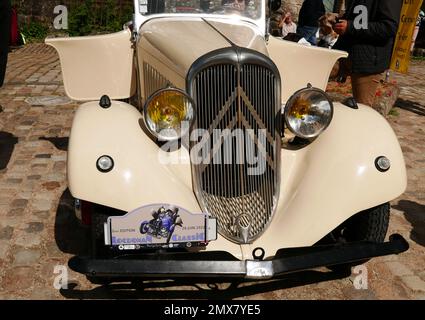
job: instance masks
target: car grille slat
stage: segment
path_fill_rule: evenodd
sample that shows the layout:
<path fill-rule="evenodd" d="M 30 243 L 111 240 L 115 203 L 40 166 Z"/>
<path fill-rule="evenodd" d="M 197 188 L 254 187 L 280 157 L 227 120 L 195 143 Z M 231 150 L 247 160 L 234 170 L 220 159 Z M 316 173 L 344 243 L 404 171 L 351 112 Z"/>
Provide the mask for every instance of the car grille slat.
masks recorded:
<path fill-rule="evenodd" d="M 206 147 L 209 154 L 207 163 L 193 164 L 192 169 L 195 192 L 202 209 L 217 218 L 219 232 L 228 239 L 237 242 L 251 242 L 262 234 L 270 222 L 274 213 L 279 192 L 280 166 L 280 136 L 276 121 L 277 116 L 280 112 L 280 79 L 276 71 L 260 63 L 253 62 L 242 64 L 232 62 L 226 63 L 220 62 L 199 70 L 188 82 L 189 90 L 195 102 L 197 114 L 193 129 L 203 129 L 211 144 Z M 247 157 L 247 153 L 264 159 L 263 173 L 253 174 L 252 169 L 255 165 L 248 162 L 253 160 Z M 242 137 L 233 136 L 231 145 L 224 143 L 223 137 L 217 141 L 218 130 L 230 130 L 230 136 L 236 132 L 243 133 Z M 248 239 L 244 239 L 237 224 L 238 219 L 240 224 L 250 226 Z M 192 151 L 197 142 L 191 142 Z M 263 140 L 261 129 L 266 133 Z"/>
<path fill-rule="evenodd" d="M 145 62 L 143 64 L 143 76 L 145 80 L 144 83 L 144 95 L 145 99 L 148 99 L 152 94 L 161 89 L 163 89 L 167 87 L 168 86 L 174 86 L 170 81 L 149 64 Z"/>

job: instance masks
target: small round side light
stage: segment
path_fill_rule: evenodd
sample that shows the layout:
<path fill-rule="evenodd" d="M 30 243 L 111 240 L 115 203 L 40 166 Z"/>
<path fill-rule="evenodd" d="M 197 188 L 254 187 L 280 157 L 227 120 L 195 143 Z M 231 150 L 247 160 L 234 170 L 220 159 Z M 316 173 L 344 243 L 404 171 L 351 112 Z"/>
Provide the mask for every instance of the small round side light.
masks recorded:
<path fill-rule="evenodd" d="M 100 172 L 105 173 L 109 172 L 113 169 L 114 165 L 114 161 L 113 160 L 110 156 L 104 155 L 97 160 L 96 165 L 97 168 Z"/>
<path fill-rule="evenodd" d="M 375 165 L 378 170 L 378 171 L 382 172 L 386 172 L 390 169 L 391 165 L 391 164 L 390 160 L 387 157 L 383 156 L 379 156 L 375 161 Z"/>

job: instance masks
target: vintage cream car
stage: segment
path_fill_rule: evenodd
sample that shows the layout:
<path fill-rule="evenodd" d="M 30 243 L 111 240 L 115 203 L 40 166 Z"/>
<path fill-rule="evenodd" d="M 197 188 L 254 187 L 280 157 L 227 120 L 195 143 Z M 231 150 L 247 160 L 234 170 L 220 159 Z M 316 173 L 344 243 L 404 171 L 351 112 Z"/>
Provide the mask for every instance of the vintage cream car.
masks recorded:
<path fill-rule="evenodd" d="M 370 107 L 358 104 L 352 98 L 343 103 L 333 103 L 324 92 L 332 67 L 338 59 L 347 56 L 345 52 L 305 46 L 270 36 L 267 31 L 267 5 L 265 0 L 204 1 L 200 0 L 135 0 L 134 20 L 121 32 L 105 35 L 71 38 L 54 38 L 45 40 L 59 52 L 66 94 L 72 99 L 85 102 L 76 112 L 70 137 L 68 155 L 68 174 L 69 188 L 75 200 L 76 213 L 92 230 L 92 256 L 75 256 L 68 262 L 71 268 L 96 280 L 127 277 L 170 277 L 193 276 L 265 279 L 285 273 L 322 266 L 347 266 L 373 257 L 400 253 L 408 249 L 408 243 L 399 235 L 392 235 L 385 243 L 390 211 L 389 202 L 403 193 L 406 187 L 405 163 L 397 138 L 387 121 Z M 272 1 L 270 7 L 279 7 L 279 1 Z"/>

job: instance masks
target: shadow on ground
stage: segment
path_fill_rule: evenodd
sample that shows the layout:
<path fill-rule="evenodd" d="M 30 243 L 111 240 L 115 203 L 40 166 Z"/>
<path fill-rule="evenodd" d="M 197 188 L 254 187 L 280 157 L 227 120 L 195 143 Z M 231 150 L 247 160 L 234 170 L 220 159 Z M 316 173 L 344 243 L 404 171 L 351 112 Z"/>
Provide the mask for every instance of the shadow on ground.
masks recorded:
<path fill-rule="evenodd" d="M 51 142 L 55 147 L 57 149 L 63 151 L 67 151 L 68 149 L 69 137 L 41 137 L 38 139 Z"/>
<path fill-rule="evenodd" d="M 56 215 L 55 224 L 55 238 L 57 246 L 62 252 L 77 255 L 84 255 L 88 253 L 88 235 L 89 231 L 87 227 L 82 226 L 80 222 L 75 216 L 73 198 L 68 189 L 66 189 L 60 199 Z"/>
<path fill-rule="evenodd" d="M 414 113 L 420 115 L 425 116 L 425 106 L 420 104 L 416 102 L 410 101 L 411 100 L 398 99 L 395 104 L 395 107 L 397 107 Z"/>
<path fill-rule="evenodd" d="M 153 281 L 145 281 L 137 280 L 133 282 L 123 283 L 116 283 L 97 287 L 91 290 L 78 290 L 76 284 L 70 284 L 68 289 L 63 289 L 59 292 L 66 298 L 73 299 L 163 299 L 193 299 L 226 300 L 259 294 L 262 294 L 279 290 L 341 279 L 348 277 L 351 274 L 337 272 L 303 271 L 275 279 L 270 281 L 256 282 L 236 282 L 230 283 L 226 289 L 222 289 L 213 282 L 205 282 L 205 279 L 197 281 L 197 279 L 188 279 Z"/>
<path fill-rule="evenodd" d="M 416 202 L 407 200 L 400 200 L 397 205 L 392 206 L 394 209 L 399 210 L 403 212 L 406 219 L 410 222 L 412 226 L 412 230 L 410 236 L 410 238 L 418 244 L 425 247 L 425 205 L 420 204 Z"/>
<path fill-rule="evenodd" d="M 12 134 L 7 132 L 1 131 L 0 132 L 0 170 L 7 168 L 7 166 L 13 153 L 15 144 L 17 144 L 19 139 Z"/>

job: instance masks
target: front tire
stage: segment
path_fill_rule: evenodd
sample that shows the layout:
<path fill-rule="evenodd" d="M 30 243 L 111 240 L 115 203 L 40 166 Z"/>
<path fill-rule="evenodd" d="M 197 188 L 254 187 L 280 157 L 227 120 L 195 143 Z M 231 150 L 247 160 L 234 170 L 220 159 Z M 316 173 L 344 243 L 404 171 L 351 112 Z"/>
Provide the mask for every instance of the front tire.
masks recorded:
<path fill-rule="evenodd" d="M 388 203 L 363 211 L 359 213 L 344 223 L 341 230 L 343 232 L 336 236 L 341 237 L 343 241 L 347 242 L 364 241 L 371 241 L 381 243 L 383 242 L 388 231 L 390 210 L 390 204 Z"/>
<path fill-rule="evenodd" d="M 335 243 L 346 243 L 362 241 L 368 241 L 380 243 L 384 242 L 388 229 L 389 224 L 390 206 L 389 202 L 384 204 L 361 212 L 360 212 L 345 222 L 343 224 L 328 235 L 328 241 Z M 336 271 L 346 271 L 350 269 L 354 266 L 364 264 L 369 259 L 346 264 L 330 266 L 329 269 Z"/>

